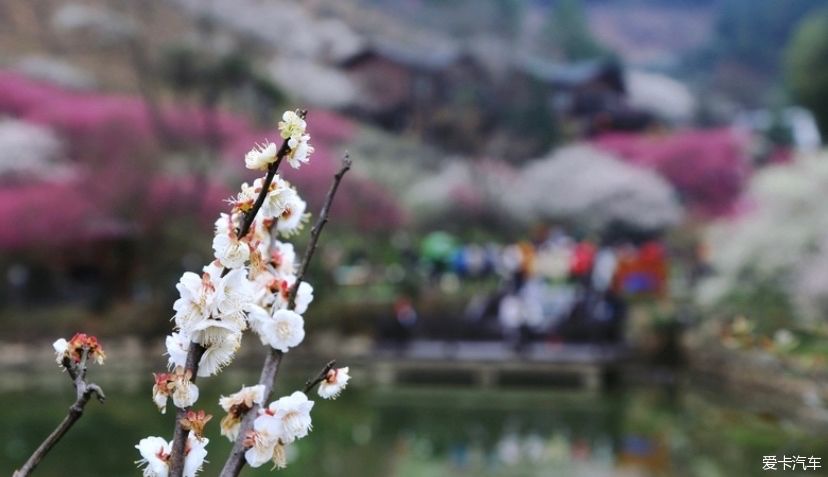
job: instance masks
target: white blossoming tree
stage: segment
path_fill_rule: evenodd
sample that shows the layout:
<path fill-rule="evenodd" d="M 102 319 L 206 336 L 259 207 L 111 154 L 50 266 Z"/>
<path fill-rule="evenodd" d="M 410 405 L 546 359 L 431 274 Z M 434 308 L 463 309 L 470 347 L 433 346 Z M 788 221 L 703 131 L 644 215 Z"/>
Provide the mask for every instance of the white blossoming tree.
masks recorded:
<path fill-rule="evenodd" d="M 282 145 L 269 142 L 255 147 L 244 157 L 247 168 L 264 171 L 266 175 L 242 186 L 238 195 L 230 200 L 231 212 L 221 214 L 215 224 L 214 261 L 204 267 L 200 274 L 185 271 L 176 287 L 181 296 L 173 303 L 175 329 L 166 339 L 169 371 L 156 373 L 151 398 L 163 415 L 171 398 L 176 410 L 174 431 L 171 440 L 156 436 L 144 438 L 136 446 L 140 456 L 139 465 L 145 477 L 195 477 L 202 468 L 209 441 L 202 432 L 212 416 L 205 411 L 192 409 L 200 397 L 195 378 L 214 376 L 233 360 L 241 345 L 243 332 L 251 330 L 268 350 L 258 384 L 221 398 L 218 404 L 227 414 L 220 421 L 220 433 L 234 443 L 220 476 L 237 476 L 245 464 L 256 468 L 271 460 L 276 467 L 285 467 L 286 447 L 307 435 L 311 429 L 311 411 L 315 403 L 306 397 L 317 385 L 320 398 L 335 399 L 349 381 L 349 368 L 336 368 L 332 360 L 301 390 L 268 403 L 283 355 L 302 343 L 305 336 L 303 315 L 313 299 L 313 287 L 303 280 L 340 182 L 352 163 L 347 156 L 336 175 L 311 233 L 306 251 L 300 262 L 291 244 L 279 240 L 299 233 L 308 219 L 307 207 L 291 184 L 277 174 L 282 161 L 297 169 L 308 162 L 313 151 L 307 131 L 304 111 L 287 111 L 278 126 Z M 80 416 L 83 407 L 93 394 L 103 399 L 101 388 L 85 382 L 86 359 L 103 360 L 103 353 L 95 338 L 79 334 L 70 341 L 58 340 L 55 344 L 58 360 L 71 375 L 78 391 L 78 400 L 66 420 L 38 450 L 16 476 L 25 477 Z"/>
<path fill-rule="evenodd" d="M 828 154 L 799 156 L 789 163 L 767 167 L 753 176 L 745 196 L 748 206 L 739 216 L 723 219 L 709 227 L 706 236 L 710 263 L 714 272 L 703 280 L 696 291 L 698 303 L 713 310 L 736 311 L 747 314 L 766 327 L 796 326 L 809 328 L 820 325 L 828 311 L 828 233 L 828 216 L 824 212 L 824 205 L 828 197 Z"/>

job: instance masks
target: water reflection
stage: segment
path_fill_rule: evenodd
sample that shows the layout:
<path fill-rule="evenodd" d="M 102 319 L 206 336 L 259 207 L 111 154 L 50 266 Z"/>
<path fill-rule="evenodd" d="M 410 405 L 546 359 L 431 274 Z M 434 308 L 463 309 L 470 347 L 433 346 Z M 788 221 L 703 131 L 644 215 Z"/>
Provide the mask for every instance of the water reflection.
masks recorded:
<path fill-rule="evenodd" d="M 454 476 L 735 476 L 760 474 L 763 455 L 804 454 L 828 457 L 828 446 L 804 427 L 752 413 L 696 391 L 670 393 L 660 389 L 630 389 L 602 395 L 555 391 L 485 391 L 466 389 L 354 389 L 335 401 L 320 402 L 314 409 L 314 428 L 310 438 L 300 441 L 288 455 L 290 465 L 281 476 L 354 476 L 383 477 Z M 149 398 L 150 381 L 144 387 L 123 386 L 116 380 L 107 384 L 111 400 L 104 406 L 91 405 L 84 419 L 38 469 L 37 476 L 108 476 L 139 475 L 132 463 L 137 457 L 133 446 L 142 436 L 168 434 L 172 416 L 159 417 Z M 0 391 L 0 475 L 9 475 L 14 468 L 62 416 L 72 397 L 67 383 L 57 380 L 25 390 L 19 389 Z M 203 475 L 216 475 L 230 444 L 214 428 L 208 429 L 212 449 Z M 224 379 L 203 384 L 201 402 L 212 412 L 218 412 L 217 394 L 241 385 Z M 267 468 L 261 468 L 244 475 L 272 475 Z M 252 374 L 241 378 L 252 383 Z"/>

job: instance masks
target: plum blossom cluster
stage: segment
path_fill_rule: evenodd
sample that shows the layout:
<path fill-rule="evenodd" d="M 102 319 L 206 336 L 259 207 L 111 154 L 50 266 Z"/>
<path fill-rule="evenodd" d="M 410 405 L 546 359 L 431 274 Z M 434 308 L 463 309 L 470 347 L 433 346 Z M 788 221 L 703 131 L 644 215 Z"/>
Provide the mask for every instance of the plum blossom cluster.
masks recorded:
<path fill-rule="evenodd" d="M 286 158 L 291 167 L 298 169 L 301 165 L 309 162 L 310 156 L 315 150 L 310 144 L 310 135 L 306 133 L 306 122 L 300 115 L 293 111 L 286 111 L 278 125 L 281 137 L 285 140 L 285 145 L 288 149 Z M 275 143 L 267 141 L 262 144 L 258 144 L 245 155 L 245 164 L 247 168 L 257 170 L 266 170 L 271 163 L 275 162 L 279 153 L 279 149 Z"/>
<path fill-rule="evenodd" d="M 69 340 L 61 338 L 53 342 L 53 348 L 56 354 L 56 363 L 63 364 L 64 358 L 68 358 L 73 364 L 77 364 L 81 362 L 84 350 L 86 349 L 88 359 L 92 359 L 100 365 L 103 364 L 106 356 L 104 352 L 103 348 L 95 336 L 90 336 L 84 333 L 77 333 Z"/>
<path fill-rule="evenodd" d="M 198 387 L 191 381 L 192 373 L 179 365 L 172 373 L 154 373 L 155 382 L 153 389 L 153 400 L 163 415 L 166 411 L 166 407 L 168 398 L 172 397 L 174 405 L 179 408 L 185 408 L 192 405 L 197 401 L 199 394 Z"/>
<path fill-rule="evenodd" d="M 260 412 L 259 416 L 255 419 L 253 428 L 245 437 L 246 444 L 249 448 L 245 454 L 246 461 L 252 467 L 258 467 L 271 460 L 276 468 L 284 468 L 286 464 L 286 446 L 301 438 L 307 436 L 312 427 L 310 412 L 314 405 L 303 392 L 297 391 L 271 403 Z"/>
<path fill-rule="evenodd" d="M 229 200 L 230 212 L 221 214 L 215 223 L 215 234 L 212 244 L 215 259 L 198 273 L 185 271 L 176 286 L 180 296 L 173 305 L 174 330 L 166 339 L 169 372 L 156 373 L 152 399 L 163 414 L 169 401 L 188 415 L 179 421 L 188 432 L 184 476 L 192 476 L 198 471 L 206 453 L 207 439 L 203 438 L 203 427 L 209 419 L 203 412 L 188 411 L 198 400 L 199 393 L 193 373 L 200 377 L 211 377 L 232 362 L 241 345 L 243 333 L 248 329 L 256 334 L 263 345 L 283 353 L 301 344 L 305 336 L 303 315 L 313 300 L 313 286 L 302 280 L 293 244 L 281 240 L 301 232 L 308 219 L 307 206 L 292 185 L 275 172 L 283 158 L 295 169 L 307 163 L 313 151 L 303 114 L 287 111 L 278 125 L 282 146 L 267 141 L 254 147 L 245 157 L 246 168 L 267 171 L 266 176 L 242 185 L 240 192 Z M 281 398 L 260 411 L 252 430 L 239 437 L 244 416 L 256 407 L 264 406 L 266 398 L 265 385 L 259 384 L 221 398 L 219 404 L 227 414 L 220 422 L 221 434 L 232 441 L 243 438 L 247 451 L 244 456 L 252 467 L 271 460 L 279 467 L 285 466 L 284 447 L 307 434 L 311 427 L 310 411 L 314 405 L 301 391 Z M 137 444 L 145 477 L 166 477 L 170 471 L 174 444 L 159 437 L 149 437 Z M 319 387 L 320 397 L 335 397 L 348 382 L 348 369 L 337 371 Z M 198 360 L 196 367 L 188 359 Z"/>
<path fill-rule="evenodd" d="M 238 436 L 242 418 L 252 409 L 254 404 L 263 405 L 265 389 L 264 385 L 255 385 L 257 386 L 244 387 L 239 391 L 229 396 L 222 396 L 218 403 L 227 414 L 221 421 L 220 426 L 221 435 L 226 436 L 229 440 L 234 441 Z"/>

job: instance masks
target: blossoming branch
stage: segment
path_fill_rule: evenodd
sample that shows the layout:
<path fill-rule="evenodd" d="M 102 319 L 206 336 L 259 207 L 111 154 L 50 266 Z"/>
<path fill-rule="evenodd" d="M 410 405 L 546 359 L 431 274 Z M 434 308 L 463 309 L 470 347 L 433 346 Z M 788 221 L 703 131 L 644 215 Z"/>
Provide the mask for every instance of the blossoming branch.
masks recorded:
<path fill-rule="evenodd" d="M 298 263 L 293 244 L 279 240 L 300 233 L 308 219 L 307 206 L 292 185 L 276 173 L 282 161 L 297 169 L 308 162 L 313 151 L 303 111 L 287 111 L 278 125 L 282 146 L 269 142 L 255 146 L 245 157 L 246 168 L 265 171 L 265 176 L 242 186 L 240 192 L 229 201 L 231 212 L 221 214 L 215 224 L 215 236 L 212 242 L 215 260 L 204 267 L 200 273 L 185 272 L 176 286 L 181 297 L 173 304 L 175 329 L 166 339 L 169 372 L 156 373 L 151 397 L 161 412 L 165 413 L 169 398 L 177 409 L 175 431 L 171 441 L 155 436 L 142 439 L 137 446 L 144 477 L 193 477 L 199 472 L 207 454 L 208 439 L 203 436 L 203 429 L 212 416 L 201 410 L 191 410 L 200 395 L 195 378 L 214 376 L 232 361 L 240 347 L 243 333 L 250 329 L 270 351 L 262 372 L 262 382 L 221 398 L 219 404 L 226 414 L 220 421 L 221 433 L 243 451 L 244 463 L 233 462 L 235 451 L 224 468 L 239 469 L 230 473 L 235 476 L 245 463 L 255 468 L 271 460 L 276 467 L 285 467 L 285 448 L 310 432 L 313 403 L 306 395 L 316 384 L 322 398 L 335 398 L 349 382 L 348 368 L 336 369 L 329 365 L 313 385 L 267 404 L 281 356 L 300 344 L 305 336 L 303 315 L 313 300 L 313 288 L 303 278 L 338 185 L 350 165 L 349 158 L 337 175 L 319 217 L 303 260 Z"/>

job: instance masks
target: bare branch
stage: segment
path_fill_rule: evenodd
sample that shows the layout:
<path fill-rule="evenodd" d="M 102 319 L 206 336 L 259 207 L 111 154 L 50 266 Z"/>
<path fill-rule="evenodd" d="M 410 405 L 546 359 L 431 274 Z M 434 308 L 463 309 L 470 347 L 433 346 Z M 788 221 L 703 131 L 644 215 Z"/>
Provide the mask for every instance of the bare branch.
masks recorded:
<path fill-rule="evenodd" d="M 74 365 L 71 360 L 68 356 L 64 356 L 62 360 L 61 364 L 67 372 L 73 383 L 74 384 L 77 378 L 77 373 L 76 373 Z"/>
<path fill-rule="evenodd" d="M 87 365 L 88 353 L 89 351 L 87 347 L 83 347 L 80 363 L 79 361 L 78 366 L 77 378 L 75 378 L 76 384 L 78 380 L 82 381 L 86 379 Z M 77 384 L 76 388 L 78 388 Z"/>
<path fill-rule="evenodd" d="M 40 445 L 21 468 L 14 473 L 12 477 L 28 477 L 36 467 L 69 430 L 82 416 L 85 406 L 93 395 L 103 404 L 106 397 L 101 387 L 93 383 L 87 383 L 85 379 L 86 371 L 86 360 L 88 356 L 88 348 L 84 346 L 81 362 L 75 365 L 68 356 L 63 358 L 62 363 L 73 383 L 76 389 L 76 400 L 70 407 L 67 415 L 56 428 Z"/>
<path fill-rule="evenodd" d="M 295 300 L 298 287 L 304 277 L 311 259 L 316 249 L 321 232 L 328 220 L 329 212 L 343 176 L 350 170 L 352 163 L 350 157 L 346 152 L 341 169 L 334 175 L 334 179 L 319 215 L 311 231 L 309 242 L 305 251 L 297 277 L 290 294 L 288 309 L 293 309 L 295 305 Z M 255 404 L 243 418 L 238 436 L 221 472 L 219 477 L 238 477 L 245 464 L 244 455 L 245 450 L 244 441 L 246 434 L 253 426 L 253 422 L 257 416 L 260 406 Z M 259 383 L 265 386 L 264 403 L 270 399 L 275 381 L 284 354 L 280 351 L 271 348 L 268 352 L 263 365 Z M 329 365 L 334 366 L 333 360 Z"/>
<path fill-rule="evenodd" d="M 327 194 L 325 201 L 318 218 L 311 231 L 309 243 L 306 250 L 295 281 L 290 292 L 288 309 L 293 309 L 295 306 L 295 301 L 299 286 L 305 275 L 310 262 L 315 252 L 320 235 L 322 230 L 328 221 L 328 216 L 336 193 L 343 177 L 351 169 L 352 161 L 348 153 L 346 152 L 342 162 L 344 162 L 340 170 L 335 174 L 333 183 Z"/>

